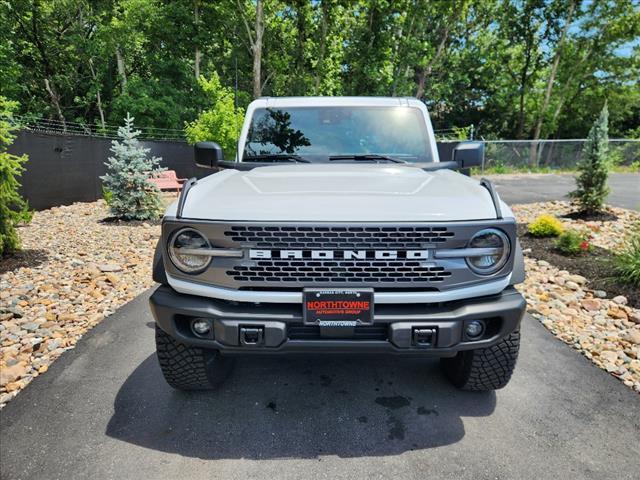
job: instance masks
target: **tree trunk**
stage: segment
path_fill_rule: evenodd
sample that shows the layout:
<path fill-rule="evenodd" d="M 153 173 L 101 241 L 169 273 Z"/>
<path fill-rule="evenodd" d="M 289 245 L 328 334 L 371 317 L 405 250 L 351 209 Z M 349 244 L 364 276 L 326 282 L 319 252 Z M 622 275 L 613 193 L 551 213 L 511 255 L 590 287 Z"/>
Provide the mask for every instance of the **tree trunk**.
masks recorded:
<path fill-rule="evenodd" d="M 321 94 L 320 89 L 324 68 L 324 64 L 326 49 L 326 39 L 328 31 L 328 19 L 330 16 L 330 8 L 328 0 L 323 0 L 321 3 L 322 14 L 321 19 L 321 32 L 319 42 L 320 42 L 319 47 L 318 60 L 316 65 L 314 82 L 315 90 L 315 94 L 317 95 Z"/>
<path fill-rule="evenodd" d="M 533 135 L 534 142 L 530 151 L 530 164 L 537 166 L 537 161 L 538 157 L 537 150 L 537 143 L 535 143 L 540 137 L 542 125 L 544 121 L 544 117 L 549 105 L 551 93 L 557 72 L 557 70 L 562 53 L 562 49 L 566 35 L 570 26 L 575 6 L 575 0 L 572 0 L 569 6 L 566 21 L 556 48 L 546 88 L 542 106 L 539 112 Z"/>
<path fill-rule="evenodd" d="M 96 92 L 96 100 L 97 106 L 99 113 L 103 130 L 105 129 L 105 118 L 101 100 L 101 95 L 99 85 Z M 93 65 L 93 61 L 90 57 L 89 61 L 89 65 L 92 77 L 95 83 L 97 84 L 97 76 Z"/>
<path fill-rule="evenodd" d="M 264 12 L 262 0 L 257 0 L 256 7 L 255 34 L 255 40 L 252 45 L 253 55 L 253 92 L 254 98 L 260 97 L 262 92 L 261 77 L 261 64 L 264 28 Z"/>
<path fill-rule="evenodd" d="M 116 47 L 116 54 L 117 68 L 120 81 L 123 92 L 126 88 L 127 82 L 126 70 L 125 67 L 125 62 L 119 47 Z"/>
<path fill-rule="evenodd" d="M 445 28 L 439 44 L 437 48 L 436 52 L 434 56 L 426 67 L 420 72 L 418 80 L 418 85 L 415 97 L 419 99 L 422 98 L 425 92 L 426 80 L 430 75 L 437 61 L 438 61 L 444 50 L 449 33 L 449 24 Z"/>
<path fill-rule="evenodd" d="M 524 130 L 524 102 L 525 98 L 528 79 L 528 72 L 531 60 L 531 49 L 528 44 L 526 51 L 526 58 L 525 63 L 521 71 L 520 82 L 519 108 L 517 129 L 515 137 L 517 138 L 521 138 Z"/>
<path fill-rule="evenodd" d="M 48 78 L 44 78 L 45 88 L 48 93 L 49 93 L 52 104 L 56 110 L 59 119 L 63 126 L 63 131 L 66 132 L 66 122 L 64 117 L 62 113 L 59 101 L 59 96 L 55 90 L 54 86 L 50 82 Z"/>
<path fill-rule="evenodd" d="M 539 113 L 534 133 L 533 139 L 536 140 L 539 138 L 541 129 L 544 119 L 544 115 L 548 107 L 557 70 L 561 56 L 563 44 L 570 24 L 575 6 L 575 1 L 572 1 L 569 7 L 569 12 L 558 43 L 554 57 L 546 88 L 542 107 Z"/>
<path fill-rule="evenodd" d="M 197 81 L 200 76 L 201 54 L 198 43 L 199 39 L 198 35 L 199 31 L 199 5 L 197 0 L 194 5 L 194 20 L 196 31 L 196 42 L 194 56 L 194 67 L 195 77 Z"/>

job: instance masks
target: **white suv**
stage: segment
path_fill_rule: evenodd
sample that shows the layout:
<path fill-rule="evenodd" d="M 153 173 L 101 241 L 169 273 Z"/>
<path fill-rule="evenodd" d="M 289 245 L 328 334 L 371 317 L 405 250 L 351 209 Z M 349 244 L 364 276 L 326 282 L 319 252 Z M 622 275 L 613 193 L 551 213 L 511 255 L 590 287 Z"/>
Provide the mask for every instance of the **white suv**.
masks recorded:
<path fill-rule="evenodd" d="M 454 170 L 466 171 L 482 162 L 483 143 L 465 142 L 458 144 L 447 161 L 441 161 L 426 106 L 412 98 L 306 97 L 302 98 L 262 98 L 250 104 L 233 161 L 225 161 L 221 147 L 208 141 L 195 146 L 196 163 L 221 170 L 205 178 L 186 182 L 178 201 L 169 207 L 164 217 L 154 265 L 154 278 L 160 285 L 149 300 L 155 318 L 158 359 L 168 384 L 180 389 L 212 388 L 225 377 L 233 355 L 299 353 L 378 353 L 441 357 L 445 373 L 460 389 L 493 390 L 507 385 L 514 368 L 520 341 L 519 327 L 526 303 L 513 286 L 524 280 L 524 265 L 513 214 L 486 179 L 476 180 Z"/>

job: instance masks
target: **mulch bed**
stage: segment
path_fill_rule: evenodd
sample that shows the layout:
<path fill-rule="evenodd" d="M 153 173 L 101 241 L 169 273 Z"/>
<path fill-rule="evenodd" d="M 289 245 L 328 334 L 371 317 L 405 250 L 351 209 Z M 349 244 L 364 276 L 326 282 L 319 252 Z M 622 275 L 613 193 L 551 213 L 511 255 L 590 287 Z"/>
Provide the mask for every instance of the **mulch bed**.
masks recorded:
<path fill-rule="evenodd" d="M 627 298 L 629 305 L 640 309 L 640 289 L 634 286 L 620 282 L 613 266 L 614 255 L 610 251 L 594 246 L 591 251 L 573 256 L 567 256 L 559 252 L 555 246 L 555 238 L 538 238 L 530 236 L 527 232 L 526 224 L 518 224 L 518 236 L 523 250 L 532 249 L 525 255 L 541 260 L 547 261 L 552 265 L 562 270 L 566 270 L 573 274 L 577 274 L 587 278 L 589 288 L 593 290 L 604 290 L 609 298 L 619 295 L 623 295 Z"/>
<path fill-rule="evenodd" d="M 592 214 L 588 214 L 584 212 L 580 211 L 576 211 L 565 214 L 560 218 L 565 218 L 573 220 L 594 221 L 616 221 L 618 218 L 618 216 L 611 212 L 607 210 Z"/>
<path fill-rule="evenodd" d="M 48 257 L 46 250 L 36 249 L 24 249 L 11 254 L 0 256 L 0 274 L 15 270 L 22 267 L 32 268 L 36 267 L 46 261 Z"/>

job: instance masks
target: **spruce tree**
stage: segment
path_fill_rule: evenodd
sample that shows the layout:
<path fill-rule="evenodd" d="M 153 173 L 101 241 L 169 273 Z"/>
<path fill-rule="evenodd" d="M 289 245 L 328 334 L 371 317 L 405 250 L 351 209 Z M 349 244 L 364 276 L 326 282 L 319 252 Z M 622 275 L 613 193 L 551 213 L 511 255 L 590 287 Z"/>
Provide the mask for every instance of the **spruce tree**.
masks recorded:
<path fill-rule="evenodd" d="M 20 240 L 15 227 L 21 223 L 30 221 L 31 213 L 28 204 L 19 193 L 20 184 L 18 178 L 24 170 L 23 164 L 28 160 L 26 155 L 18 156 L 7 153 L 7 149 L 14 139 L 13 131 L 15 128 L 10 120 L 13 112 L 17 107 L 17 103 L 9 101 L 4 97 L 0 95 L 0 256 L 14 252 L 20 248 Z"/>
<path fill-rule="evenodd" d="M 128 220 L 144 220 L 158 218 L 162 210 L 162 204 L 158 188 L 148 180 L 166 169 L 158 167 L 162 158 L 154 157 L 148 158 L 149 149 L 142 146 L 137 138 L 141 132 L 134 129 L 133 122 L 134 118 L 127 114 L 124 126 L 119 127 L 118 132 L 119 140 L 113 140 L 111 150 L 114 156 L 109 158 L 105 164 L 108 169 L 108 173 L 101 177 L 105 187 L 111 194 L 111 199 L 109 203 L 111 214 L 117 218 Z"/>
<path fill-rule="evenodd" d="M 591 127 L 589 134 L 582 153 L 582 158 L 578 166 L 579 175 L 576 179 L 577 189 L 569 194 L 571 198 L 575 199 L 581 211 L 588 215 L 597 213 L 601 211 L 605 200 L 609 192 L 607 181 L 609 169 L 608 154 L 608 111 L 606 103 L 598 118 Z"/>

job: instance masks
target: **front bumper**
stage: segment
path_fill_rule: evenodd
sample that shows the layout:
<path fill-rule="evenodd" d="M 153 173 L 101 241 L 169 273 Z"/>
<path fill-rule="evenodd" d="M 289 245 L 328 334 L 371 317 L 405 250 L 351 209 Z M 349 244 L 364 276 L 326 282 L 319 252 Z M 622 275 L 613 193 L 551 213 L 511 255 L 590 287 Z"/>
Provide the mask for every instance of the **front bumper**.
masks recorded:
<path fill-rule="evenodd" d="M 232 302 L 177 293 L 170 287 L 162 285 L 151 295 L 150 304 L 153 315 L 159 327 L 180 342 L 190 346 L 220 350 L 223 354 L 280 353 L 386 353 L 449 357 L 460 351 L 487 347 L 495 344 L 518 327 L 526 307 L 525 299 L 511 286 L 499 294 L 487 297 L 469 299 L 437 305 L 421 304 L 376 304 L 373 326 L 359 327 L 345 336 L 330 334 L 315 326 L 303 325 L 302 304 L 255 304 Z M 485 331 L 479 339 L 471 340 L 465 337 L 463 325 L 470 320 L 484 320 Z M 207 318 L 214 328 L 205 338 L 196 336 L 190 328 L 193 318 Z M 414 334 L 416 329 L 427 329 L 435 332 L 431 344 L 417 344 Z M 259 344 L 247 344 L 241 337 L 247 329 L 261 331 Z"/>

